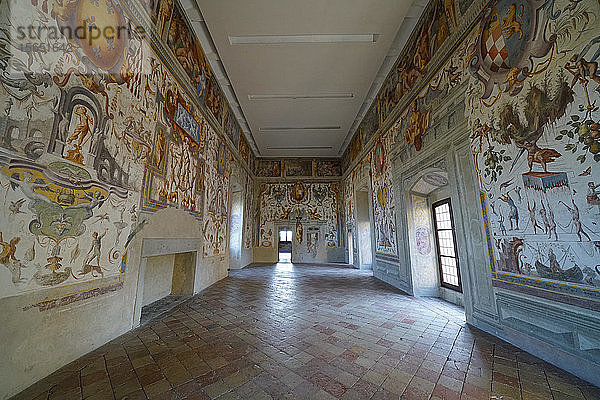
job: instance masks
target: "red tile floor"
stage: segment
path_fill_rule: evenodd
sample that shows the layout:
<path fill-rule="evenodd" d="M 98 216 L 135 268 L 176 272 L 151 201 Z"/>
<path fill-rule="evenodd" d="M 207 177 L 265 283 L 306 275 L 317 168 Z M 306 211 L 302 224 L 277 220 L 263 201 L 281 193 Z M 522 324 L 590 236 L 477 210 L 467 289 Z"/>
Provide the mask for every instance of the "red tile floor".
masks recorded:
<path fill-rule="evenodd" d="M 600 399 L 599 389 L 502 341 L 466 325 L 462 309 L 439 300 L 412 298 L 373 278 L 368 272 L 333 266 L 296 266 L 281 264 L 275 266 L 254 267 L 232 272 L 230 277 L 214 285 L 157 319 L 116 339 L 56 372 L 15 397 L 19 399 L 223 399 L 525 399 L 529 400 Z"/>

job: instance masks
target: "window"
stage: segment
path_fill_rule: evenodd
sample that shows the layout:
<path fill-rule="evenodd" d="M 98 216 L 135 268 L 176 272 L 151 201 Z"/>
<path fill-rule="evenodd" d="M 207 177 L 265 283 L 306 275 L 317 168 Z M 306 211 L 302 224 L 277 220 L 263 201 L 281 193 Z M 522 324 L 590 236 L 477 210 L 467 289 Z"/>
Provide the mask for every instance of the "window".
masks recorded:
<path fill-rule="evenodd" d="M 450 198 L 433 204 L 433 211 L 439 267 L 440 269 L 441 285 L 450 289 L 462 292 L 458 257 L 456 249 L 455 235 Z"/>
<path fill-rule="evenodd" d="M 291 242 L 292 240 L 292 231 L 287 231 L 283 230 L 279 232 L 280 238 L 279 236 L 279 240 L 282 242 Z"/>

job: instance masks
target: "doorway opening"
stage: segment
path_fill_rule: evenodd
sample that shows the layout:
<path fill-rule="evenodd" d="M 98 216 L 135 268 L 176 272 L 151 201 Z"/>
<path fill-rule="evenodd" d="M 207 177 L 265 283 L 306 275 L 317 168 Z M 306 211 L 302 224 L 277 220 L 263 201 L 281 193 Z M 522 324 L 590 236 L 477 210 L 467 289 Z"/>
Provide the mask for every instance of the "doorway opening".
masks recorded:
<path fill-rule="evenodd" d="M 452 209 L 451 200 L 453 189 L 449 182 L 447 170 L 432 169 L 423 172 L 407 194 L 410 207 L 410 217 L 408 218 L 409 230 L 411 234 L 409 248 L 411 256 L 412 293 L 417 296 L 439 297 L 444 300 L 460 307 L 464 304 L 461 284 L 459 254 L 457 244 L 462 239 L 456 235 Z"/>
<path fill-rule="evenodd" d="M 353 265 L 354 263 L 354 253 L 353 238 L 353 234 L 351 229 L 349 229 L 348 232 L 347 236 L 348 250 L 348 264 Z"/>
<path fill-rule="evenodd" d="M 231 197 L 231 203 L 230 224 L 229 228 L 230 232 L 229 239 L 229 269 L 237 269 L 242 268 L 241 262 L 242 242 L 243 212 L 243 207 L 244 203 L 242 190 L 232 186 L 233 191 Z"/>
<path fill-rule="evenodd" d="M 367 190 L 358 190 L 356 194 L 357 222 L 358 235 L 359 265 L 360 269 L 372 269 L 372 264 L 371 232 L 371 216 L 369 210 L 369 194 Z"/>
<path fill-rule="evenodd" d="M 278 255 L 278 262 L 283 263 L 291 263 L 292 259 L 292 231 L 288 228 L 280 228 L 279 232 Z"/>

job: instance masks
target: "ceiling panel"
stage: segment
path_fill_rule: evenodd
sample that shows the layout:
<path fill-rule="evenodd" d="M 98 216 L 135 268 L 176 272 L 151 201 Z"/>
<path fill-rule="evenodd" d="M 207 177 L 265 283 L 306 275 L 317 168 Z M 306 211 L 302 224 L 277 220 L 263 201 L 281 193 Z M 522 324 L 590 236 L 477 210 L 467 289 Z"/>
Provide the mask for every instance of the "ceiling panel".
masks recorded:
<path fill-rule="evenodd" d="M 393 0 L 304 0 L 300 1 L 274 0 L 196 0 L 255 140 L 261 156 L 336 156 L 412 2 Z M 379 34 L 376 43 L 295 43 L 273 44 L 230 44 L 228 36 L 267 35 L 302 35 L 307 34 Z M 248 95 L 264 95 L 325 94 L 330 93 L 352 93 L 355 97 L 348 99 L 311 99 L 249 100 Z M 342 126 L 340 130 L 261 132 L 262 127 L 311 127 L 315 126 Z M 332 147 L 328 149 L 305 148 L 300 150 L 281 149 L 296 146 Z"/>

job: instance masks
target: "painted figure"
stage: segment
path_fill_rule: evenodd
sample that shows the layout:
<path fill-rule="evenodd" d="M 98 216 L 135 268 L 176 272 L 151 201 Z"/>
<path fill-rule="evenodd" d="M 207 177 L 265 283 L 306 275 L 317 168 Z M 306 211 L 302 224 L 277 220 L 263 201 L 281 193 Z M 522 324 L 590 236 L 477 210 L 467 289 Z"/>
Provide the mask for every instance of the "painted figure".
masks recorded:
<path fill-rule="evenodd" d="M 303 226 L 301 222 L 297 222 L 296 227 L 296 239 L 299 244 L 301 244 L 303 240 Z"/>
<path fill-rule="evenodd" d="M 444 0 L 444 8 L 446 15 L 451 22 L 454 28 L 457 28 L 458 24 L 457 19 L 455 8 L 455 4 L 454 0 Z"/>
<path fill-rule="evenodd" d="M 13 237 L 9 242 L 5 242 L 2 237 L 2 232 L 0 232 L 0 245 L 2 249 L 0 253 L 0 264 L 5 265 L 7 269 L 11 272 L 12 277 L 11 278 L 13 284 L 18 284 L 21 280 L 21 268 L 25 266 L 16 258 L 15 254 L 17 249 L 17 245 L 20 241 L 20 237 Z"/>
<path fill-rule="evenodd" d="M 95 259 L 98 267 L 99 267 L 101 254 L 101 242 L 104 237 L 108 231 L 108 229 L 101 235 L 99 235 L 98 232 L 93 232 L 92 237 L 92 243 L 90 249 L 87 254 L 87 258 L 85 264 L 90 266 Z"/>
<path fill-rule="evenodd" d="M 597 185 L 593 182 L 588 182 L 587 197 L 586 195 L 587 203 L 591 206 L 600 206 L 600 198 L 599 196 L 600 192 L 597 191 L 598 188 L 600 188 L 600 184 Z"/>
<path fill-rule="evenodd" d="M 578 54 L 574 54 L 569 61 L 573 64 L 565 67 L 573 74 L 573 78 L 571 84 L 571 88 L 579 81 L 582 85 L 586 86 L 589 82 L 589 78 L 600 84 L 600 75 L 597 75 L 598 67 L 598 63 L 594 61 L 588 62 L 584 58 L 580 58 Z"/>
<path fill-rule="evenodd" d="M 508 205 L 510 209 L 509 214 L 510 230 L 516 229 L 517 231 L 519 228 L 519 216 L 518 209 L 515 204 L 514 200 L 511 198 L 509 194 L 500 196 L 500 200 L 504 201 Z"/>
<path fill-rule="evenodd" d="M 517 200 L 519 204 L 520 203 L 522 202 L 522 198 L 521 191 L 522 190 L 520 186 L 516 186 L 518 187 L 515 187 L 514 191 L 517 196 Z"/>
<path fill-rule="evenodd" d="M 77 140 L 77 146 L 81 147 L 87 139 L 86 138 L 92 134 L 92 130 L 91 126 L 93 123 L 93 119 L 87 112 L 86 107 L 80 106 L 75 112 L 78 118 L 78 122 L 74 132 L 67 140 L 67 143 L 71 144 Z"/>
<path fill-rule="evenodd" d="M 507 234 L 506 229 L 504 223 L 504 217 L 501 213 L 499 216 L 499 227 L 501 235 L 506 236 Z"/>
<path fill-rule="evenodd" d="M 548 256 L 550 268 L 552 272 L 557 273 L 558 273 L 562 272 L 562 268 L 561 268 L 553 251 L 551 247 L 548 251 Z"/>
<path fill-rule="evenodd" d="M 545 234 L 549 234 L 550 227 L 546 209 L 545 208 L 543 201 L 541 203 L 541 208 L 539 212 L 542 222 L 544 226 L 544 230 Z"/>
<path fill-rule="evenodd" d="M 21 209 L 22 205 L 25 203 L 26 199 L 18 199 L 20 200 L 10 202 L 9 209 L 10 215 L 13 216 L 19 214 L 24 213 Z"/>
<path fill-rule="evenodd" d="M 515 141 L 515 145 L 519 148 L 527 151 L 527 156 L 528 162 L 529 172 L 532 172 L 534 163 L 538 163 L 543 167 L 544 172 L 548 172 L 547 168 L 547 164 L 555 161 L 556 158 L 561 157 L 561 154 L 557 151 L 553 149 L 547 148 L 541 148 L 536 144 L 539 137 L 534 140 L 524 143 L 523 144 Z"/>
<path fill-rule="evenodd" d="M 416 68 L 421 71 L 426 67 L 429 62 L 431 57 L 430 52 L 429 46 L 431 29 L 434 22 L 435 22 L 435 18 L 433 18 L 429 26 L 423 24 L 419 38 L 417 42 L 416 50 L 413 58 L 413 62 Z"/>
<path fill-rule="evenodd" d="M 540 231 L 542 229 L 538 224 L 535 215 L 536 205 L 534 201 L 533 206 L 532 208 L 530 204 L 529 203 L 528 201 L 528 207 L 530 220 L 533 226 L 534 232 L 534 234 L 537 234 L 537 230 L 539 227 Z"/>
<path fill-rule="evenodd" d="M 558 239 L 556 228 L 556 223 L 554 218 L 554 214 L 548 203 L 547 211 L 548 209 L 548 221 L 549 227 L 548 225 L 549 230 L 548 234 L 548 238 L 551 238 L 552 234 L 554 234 L 555 240 L 559 240 Z"/>
<path fill-rule="evenodd" d="M 157 25 L 161 33 L 163 32 L 171 16 L 173 9 L 173 0 L 163 0 L 160 5 L 160 9 L 157 22 Z"/>
<path fill-rule="evenodd" d="M 20 180 L 14 177 L 15 176 L 8 177 L 12 187 L 18 186 L 26 197 L 35 202 L 42 202 L 51 203 L 49 199 L 42 194 L 35 191 L 35 189 L 47 189 L 48 185 L 44 183 L 44 184 L 37 183 L 34 175 L 28 171 L 24 171 L 23 174 L 23 180 Z M 0 172 L 2 172 L 1 168 Z"/>
<path fill-rule="evenodd" d="M 94 121 L 92 116 L 88 115 L 86 108 L 81 106 L 75 110 L 75 114 L 78 118 L 78 122 L 74 131 L 67 140 L 67 143 L 73 145 L 73 149 L 67 151 L 67 156 L 64 158 L 82 165 L 84 165 L 84 158 L 81 152 L 83 146 L 92 135 L 92 126 Z"/>
<path fill-rule="evenodd" d="M 519 35 L 519 39 L 522 39 L 523 35 L 522 25 L 523 19 L 524 6 L 521 4 L 518 10 L 516 4 L 514 3 L 510 5 L 510 6 L 507 12 L 508 14 L 503 20 L 501 27 L 502 31 L 506 34 L 505 39 L 510 38 L 513 34 L 518 33 Z M 520 20 L 521 22 L 517 21 Z"/>
<path fill-rule="evenodd" d="M 575 228 L 575 231 L 580 241 L 582 241 L 582 235 L 586 237 L 590 241 L 592 240 L 587 233 L 583 229 L 582 224 L 580 220 L 580 214 L 579 210 L 574 201 L 574 199 L 572 199 L 573 208 L 569 207 L 568 205 L 561 201 L 561 205 L 562 204 L 571 212 L 572 216 L 572 221 Z"/>

